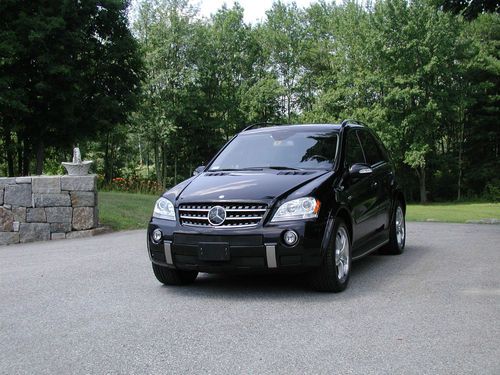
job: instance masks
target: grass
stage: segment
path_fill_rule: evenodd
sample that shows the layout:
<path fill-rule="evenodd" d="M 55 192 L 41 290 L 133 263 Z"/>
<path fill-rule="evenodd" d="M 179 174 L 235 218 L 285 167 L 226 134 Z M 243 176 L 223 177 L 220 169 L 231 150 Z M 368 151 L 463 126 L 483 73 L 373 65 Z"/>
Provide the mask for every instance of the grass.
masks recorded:
<path fill-rule="evenodd" d="M 158 196 L 154 195 L 136 194 L 117 192 L 99 192 L 99 210 L 100 220 L 103 225 L 109 226 L 116 230 L 139 229 L 146 228 L 152 212 L 154 204 Z M 447 222 L 464 223 L 468 220 L 477 220 L 489 218 L 493 218 L 500 219 L 500 203 L 438 203 L 433 204 L 421 205 L 412 204 L 408 205 L 407 212 L 407 221 L 422 221 L 433 220 L 443 222 Z"/>
<path fill-rule="evenodd" d="M 464 223 L 469 220 L 476 220 L 493 218 L 500 219 L 500 203 L 433 203 L 431 204 L 422 205 L 410 204 L 407 208 L 407 221 L 436 221 L 445 222 Z"/>
<path fill-rule="evenodd" d="M 146 228 L 151 216 L 155 202 L 159 197 L 155 195 L 135 194 L 119 192 L 99 192 L 98 200 L 99 206 L 99 217 L 101 224 L 108 226 L 116 230 L 139 229 Z"/>

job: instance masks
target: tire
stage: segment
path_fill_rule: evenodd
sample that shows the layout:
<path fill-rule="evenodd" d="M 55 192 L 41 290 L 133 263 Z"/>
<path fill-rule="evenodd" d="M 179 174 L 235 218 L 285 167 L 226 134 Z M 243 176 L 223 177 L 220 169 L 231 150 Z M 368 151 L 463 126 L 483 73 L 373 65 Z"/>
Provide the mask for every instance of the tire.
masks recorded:
<path fill-rule="evenodd" d="M 395 206 L 391 221 L 389 233 L 389 241 L 381 250 L 381 254 L 394 255 L 401 255 L 404 251 L 406 236 L 406 228 L 405 215 L 403 207 L 400 201 L 398 201 Z"/>
<path fill-rule="evenodd" d="M 352 244 L 348 229 L 343 219 L 337 218 L 333 230 L 329 245 L 328 245 L 322 266 L 315 270 L 311 275 L 310 284 L 315 290 L 323 292 L 332 292 L 337 293 L 342 291 L 347 287 L 350 274 L 352 259 L 351 254 Z"/>
<path fill-rule="evenodd" d="M 166 285 L 184 285 L 189 284 L 194 282 L 198 274 L 198 271 L 184 271 L 161 266 L 156 264 L 152 263 L 152 266 L 154 274 L 158 280 L 160 282 Z"/>

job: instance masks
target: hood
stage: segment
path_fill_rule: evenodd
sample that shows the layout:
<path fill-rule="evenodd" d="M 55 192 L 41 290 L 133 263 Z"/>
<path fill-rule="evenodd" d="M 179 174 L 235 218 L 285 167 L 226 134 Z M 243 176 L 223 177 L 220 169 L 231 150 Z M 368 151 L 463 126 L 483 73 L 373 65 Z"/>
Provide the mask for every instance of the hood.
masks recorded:
<path fill-rule="evenodd" d="M 265 170 L 263 171 L 221 172 L 206 172 L 199 175 L 191 180 L 177 197 L 178 203 L 189 202 L 199 202 L 225 200 L 242 201 L 262 201 L 269 202 L 300 187 L 309 182 L 329 172 L 324 170 L 292 171 L 285 171 Z"/>

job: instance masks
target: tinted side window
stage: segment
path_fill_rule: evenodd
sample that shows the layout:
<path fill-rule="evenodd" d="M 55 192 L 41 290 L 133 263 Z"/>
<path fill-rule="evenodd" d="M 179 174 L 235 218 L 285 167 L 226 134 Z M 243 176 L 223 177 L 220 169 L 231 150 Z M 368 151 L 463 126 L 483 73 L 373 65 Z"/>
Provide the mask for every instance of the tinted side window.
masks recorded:
<path fill-rule="evenodd" d="M 355 131 L 351 130 L 347 135 L 346 150 L 346 163 L 348 167 L 352 166 L 353 164 L 360 163 L 365 163 L 364 154 Z"/>
<path fill-rule="evenodd" d="M 367 160 L 367 164 L 372 165 L 384 161 L 384 158 L 377 143 L 375 139 L 369 132 L 365 131 L 359 131 L 358 134 Z"/>
<path fill-rule="evenodd" d="M 386 148 L 382 141 L 379 139 L 377 139 L 377 144 L 380 152 L 382 156 L 384 161 L 388 162 L 390 160 L 387 149 Z"/>

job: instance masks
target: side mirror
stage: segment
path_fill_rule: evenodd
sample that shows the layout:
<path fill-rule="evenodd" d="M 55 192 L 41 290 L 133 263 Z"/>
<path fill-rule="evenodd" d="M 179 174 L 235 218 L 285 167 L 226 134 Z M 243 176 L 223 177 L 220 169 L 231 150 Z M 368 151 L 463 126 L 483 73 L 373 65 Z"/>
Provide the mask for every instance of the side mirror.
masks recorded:
<path fill-rule="evenodd" d="M 360 163 L 352 165 L 349 169 L 349 175 L 354 178 L 359 178 L 367 176 L 373 173 L 373 171 L 371 167 L 365 164 Z"/>
<path fill-rule="evenodd" d="M 193 172 L 193 176 L 196 176 L 203 172 L 205 170 L 205 166 L 198 166 Z"/>

